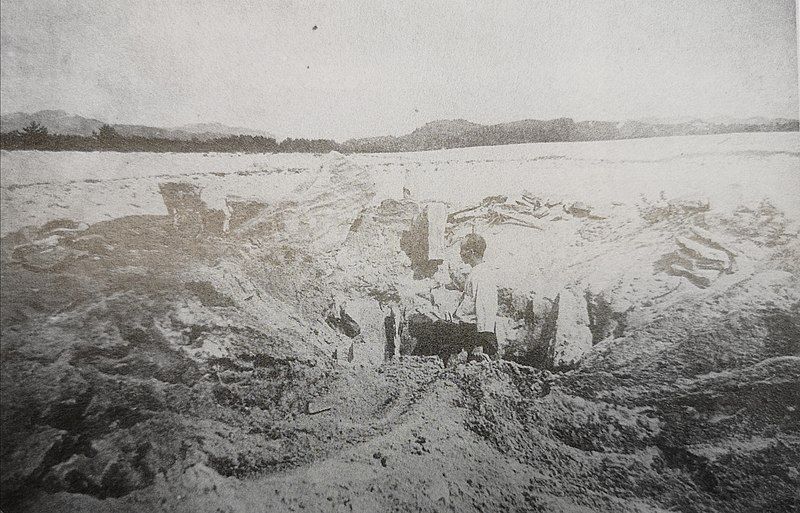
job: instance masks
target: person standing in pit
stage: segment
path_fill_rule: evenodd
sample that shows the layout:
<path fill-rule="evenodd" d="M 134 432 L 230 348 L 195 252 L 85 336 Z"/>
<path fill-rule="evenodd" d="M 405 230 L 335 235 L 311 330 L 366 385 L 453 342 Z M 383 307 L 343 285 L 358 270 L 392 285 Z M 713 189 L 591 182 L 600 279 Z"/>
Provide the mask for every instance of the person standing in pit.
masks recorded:
<path fill-rule="evenodd" d="M 484 254 L 487 246 L 484 238 L 474 233 L 469 235 L 462 241 L 460 253 L 462 260 L 471 267 L 471 271 L 466 281 L 462 298 L 460 303 L 453 315 L 453 320 L 466 325 L 464 331 L 468 334 L 464 349 L 470 354 L 470 360 L 482 360 L 497 359 L 498 344 L 495 332 L 498 306 L 497 297 L 497 288 L 492 271 L 484 262 Z"/>

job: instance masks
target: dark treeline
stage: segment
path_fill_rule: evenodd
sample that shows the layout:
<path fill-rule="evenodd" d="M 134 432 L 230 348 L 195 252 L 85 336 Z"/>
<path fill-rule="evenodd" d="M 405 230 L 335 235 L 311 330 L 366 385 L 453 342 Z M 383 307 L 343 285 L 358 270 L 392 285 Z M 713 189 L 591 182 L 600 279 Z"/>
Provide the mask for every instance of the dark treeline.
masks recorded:
<path fill-rule="evenodd" d="M 525 120 L 493 125 L 482 125 L 461 120 L 431 122 L 407 135 L 354 139 L 340 143 L 324 139 L 285 139 L 279 143 L 272 137 L 244 135 L 228 136 L 209 139 L 172 139 L 161 137 L 121 135 L 111 125 L 104 125 L 90 136 L 50 134 L 46 127 L 34 122 L 20 130 L 0 134 L 0 149 L 9 150 L 84 151 L 270 153 L 286 152 L 325 153 L 333 150 L 345 153 L 358 153 L 399 152 L 543 142 L 612 140 L 672 136 L 752 132 L 799 131 L 800 125 L 797 120 L 778 119 L 756 124 L 742 123 L 718 124 L 689 122 L 672 124 L 650 123 L 636 121 L 621 123 L 598 121 L 575 122 L 567 117 L 553 120 Z"/>
<path fill-rule="evenodd" d="M 286 139 L 278 143 L 274 138 L 259 136 L 240 135 L 223 137 L 205 140 L 180 140 L 152 137 L 130 136 L 121 136 L 111 125 L 104 125 L 90 136 L 50 134 L 46 128 L 33 122 L 21 131 L 13 131 L 0 134 L 0 149 L 9 150 L 82 151 L 158 152 L 213 152 L 236 153 L 264 153 L 287 152 L 323 153 L 340 149 L 339 144 L 332 140 Z"/>

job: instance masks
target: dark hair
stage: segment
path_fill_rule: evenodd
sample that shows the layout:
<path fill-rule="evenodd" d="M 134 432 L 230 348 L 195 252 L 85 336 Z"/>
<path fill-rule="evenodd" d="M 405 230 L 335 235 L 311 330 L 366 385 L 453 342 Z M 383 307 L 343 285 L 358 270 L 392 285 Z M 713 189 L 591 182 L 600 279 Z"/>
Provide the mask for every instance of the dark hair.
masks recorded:
<path fill-rule="evenodd" d="M 461 250 L 462 254 L 468 251 L 474 255 L 482 258 L 484 254 L 487 245 L 485 239 L 479 235 L 472 233 L 465 237 L 461 244 Z"/>

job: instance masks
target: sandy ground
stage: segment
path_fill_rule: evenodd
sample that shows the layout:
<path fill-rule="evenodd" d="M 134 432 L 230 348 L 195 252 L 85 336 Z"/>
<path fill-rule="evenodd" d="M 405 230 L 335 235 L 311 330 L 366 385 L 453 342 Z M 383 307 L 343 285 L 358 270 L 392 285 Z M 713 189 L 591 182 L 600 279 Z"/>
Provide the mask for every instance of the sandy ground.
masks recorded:
<path fill-rule="evenodd" d="M 766 134 L 737 134 L 598 142 L 530 144 L 411 153 L 352 155 L 350 160 L 371 172 L 379 190 L 378 196 L 399 198 L 405 186 L 420 198 L 446 201 L 455 209 L 494 194 L 508 194 L 526 188 L 541 196 L 608 205 L 614 202 L 635 203 L 643 197 L 654 200 L 663 193 L 670 198 L 685 196 L 714 198 L 715 210 L 759 203 L 765 196 L 795 219 L 800 211 L 800 177 L 796 172 L 800 139 L 796 133 L 774 133 Z M 230 194 L 276 202 L 323 165 L 324 155 L 280 154 L 271 155 L 42 152 L 19 151 L 0 154 L 3 213 L 0 231 L 3 235 L 27 225 L 65 218 L 94 222 L 135 214 L 166 214 L 157 186 L 162 181 L 180 179 L 204 186 L 203 199 L 210 205 L 220 207 Z"/>
<path fill-rule="evenodd" d="M 2 153 L 2 205 L 2 509 L 6 511 L 792 511 L 798 508 L 800 445 L 800 277 L 798 229 L 800 218 L 800 137 L 796 134 L 740 134 L 594 143 L 560 143 L 383 155 L 195 155 Z M 435 310 L 444 292 L 438 276 L 419 276 L 397 242 L 408 223 L 403 211 L 431 200 L 446 201 L 451 213 L 500 194 L 468 221 L 450 218 L 446 263 L 456 265 L 459 238 L 474 227 L 489 241 L 487 260 L 499 275 L 505 361 L 444 365 L 437 357 L 403 356 L 379 365 L 357 352 L 353 363 L 341 356 L 353 342 L 327 320 L 333 296 L 410 312 Z M 594 345 L 577 367 L 548 371 L 539 355 L 548 309 L 565 288 L 587 297 Z M 198 184 L 208 207 L 221 210 L 241 196 L 265 203 L 260 214 L 227 233 L 187 234 L 174 229 L 158 185 L 177 181 Z M 499 213 L 518 213 L 516 199 L 525 190 L 539 199 L 535 226 L 493 221 Z M 687 251 L 694 256 L 687 273 L 675 266 Z"/>

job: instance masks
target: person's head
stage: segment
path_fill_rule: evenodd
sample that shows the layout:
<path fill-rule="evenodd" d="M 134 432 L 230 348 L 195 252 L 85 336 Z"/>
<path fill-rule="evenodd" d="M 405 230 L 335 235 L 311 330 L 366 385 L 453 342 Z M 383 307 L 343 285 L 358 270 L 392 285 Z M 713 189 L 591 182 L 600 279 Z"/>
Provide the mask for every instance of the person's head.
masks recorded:
<path fill-rule="evenodd" d="M 474 266 L 483 261 L 484 254 L 486 247 L 486 241 L 479 235 L 473 233 L 466 236 L 462 242 L 460 252 L 462 260 L 469 265 Z"/>

